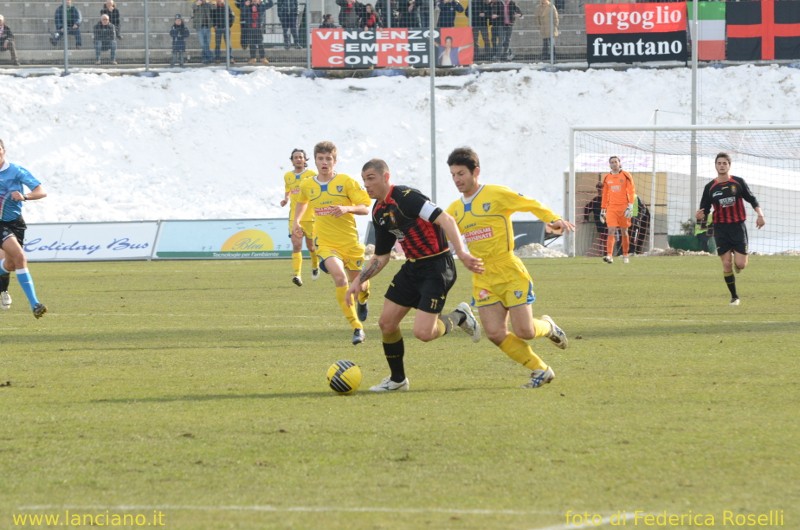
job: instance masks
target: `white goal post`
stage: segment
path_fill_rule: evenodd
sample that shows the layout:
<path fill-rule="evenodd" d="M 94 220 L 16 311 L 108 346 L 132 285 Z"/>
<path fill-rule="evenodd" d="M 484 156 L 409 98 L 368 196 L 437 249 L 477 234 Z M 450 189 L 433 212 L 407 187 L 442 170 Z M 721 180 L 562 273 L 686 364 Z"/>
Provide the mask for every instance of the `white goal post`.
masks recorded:
<path fill-rule="evenodd" d="M 800 253 L 800 125 L 741 125 L 737 126 L 702 125 L 698 126 L 572 127 L 570 133 L 570 165 L 565 188 L 565 210 L 579 229 L 565 242 L 570 255 L 602 255 L 602 227 L 595 224 L 591 206 L 596 193 L 596 183 L 609 171 L 608 160 L 613 154 L 620 157 L 623 168 L 633 176 L 638 196 L 644 206 L 638 223 L 632 230 L 638 238 L 634 252 L 646 252 L 670 246 L 691 250 L 695 240 L 693 221 L 704 186 L 716 176 L 714 161 L 717 153 L 726 152 L 732 157 L 731 174 L 744 178 L 763 209 L 767 223 L 762 230 L 755 229 L 755 214 L 747 204 L 749 251 L 763 254 Z"/>

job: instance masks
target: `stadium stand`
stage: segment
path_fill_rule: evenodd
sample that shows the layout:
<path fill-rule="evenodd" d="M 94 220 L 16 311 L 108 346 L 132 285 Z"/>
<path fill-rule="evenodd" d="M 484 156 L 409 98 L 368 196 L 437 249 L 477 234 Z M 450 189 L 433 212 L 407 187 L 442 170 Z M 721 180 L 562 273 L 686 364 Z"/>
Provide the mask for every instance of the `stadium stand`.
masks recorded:
<path fill-rule="evenodd" d="M 191 2 L 184 0 L 163 0 L 146 2 L 147 24 L 145 14 L 145 2 L 120 0 L 116 3 L 120 11 L 123 40 L 118 43 L 117 60 L 122 65 L 144 65 L 146 55 L 145 42 L 147 30 L 150 65 L 169 65 L 171 45 L 169 31 L 176 13 L 181 13 L 189 22 L 190 29 Z M 50 33 L 54 31 L 54 11 L 62 2 L 35 0 L 15 1 L 0 1 L 0 12 L 5 16 L 6 22 L 14 31 L 19 59 L 23 66 L 61 66 L 64 62 L 63 44 L 52 46 L 49 40 Z M 556 47 L 558 63 L 585 60 L 585 37 L 583 15 L 583 0 L 566 0 L 565 8 L 560 15 L 560 35 Z M 515 62 L 537 62 L 541 53 L 541 38 L 534 19 L 536 0 L 520 0 L 519 4 L 525 15 L 515 26 L 512 37 L 512 46 Z M 284 50 L 277 10 L 273 8 L 267 12 L 268 20 L 265 30 L 264 38 L 271 64 L 287 66 L 306 66 L 306 50 Z M 77 66 L 94 64 L 92 29 L 99 18 L 102 1 L 74 0 L 73 5 L 79 8 L 83 17 L 81 29 L 84 42 L 81 50 L 69 49 L 69 64 Z M 317 28 L 329 1 L 323 0 L 322 4 L 312 3 L 311 26 Z M 189 63 L 199 63 L 199 45 L 193 30 L 188 45 Z M 237 62 L 246 61 L 246 52 L 235 46 L 232 53 Z M 0 56 L 0 69 L 12 66 L 6 56 Z M 238 19 L 234 25 L 233 43 L 238 44 Z M 74 41 L 70 37 L 70 47 Z"/>

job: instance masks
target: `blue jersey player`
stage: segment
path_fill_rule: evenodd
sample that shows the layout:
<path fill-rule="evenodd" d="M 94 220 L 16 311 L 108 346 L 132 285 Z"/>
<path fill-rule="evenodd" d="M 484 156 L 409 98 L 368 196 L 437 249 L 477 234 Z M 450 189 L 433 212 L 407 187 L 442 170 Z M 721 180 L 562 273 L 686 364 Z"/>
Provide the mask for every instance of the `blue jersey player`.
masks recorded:
<path fill-rule="evenodd" d="M 16 277 L 29 301 L 34 317 L 41 318 L 47 310 L 44 304 L 40 303 L 36 295 L 33 279 L 27 268 L 27 260 L 22 247 L 26 225 L 21 215 L 23 201 L 43 199 L 46 195 L 41 183 L 25 169 L 7 161 L 4 143 L 0 139 L 0 249 L 0 276 L 8 276 L 11 271 L 16 271 Z M 11 300 L 6 290 L 2 298 L 3 306 L 10 306 Z M 25 187 L 29 190 L 26 194 Z"/>

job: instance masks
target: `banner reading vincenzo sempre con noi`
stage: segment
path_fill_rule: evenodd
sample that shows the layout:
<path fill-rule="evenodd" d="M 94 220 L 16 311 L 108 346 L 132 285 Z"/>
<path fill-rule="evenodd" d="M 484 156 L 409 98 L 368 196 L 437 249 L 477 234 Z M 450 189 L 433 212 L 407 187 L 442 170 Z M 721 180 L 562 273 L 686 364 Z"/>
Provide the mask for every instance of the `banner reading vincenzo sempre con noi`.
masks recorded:
<path fill-rule="evenodd" d="M 620 4 L 585 4 L 587 43 L 587 60 L 589 64 L 613 62 L 623 63 L 662 61 L 686 61 L 688 56 L 687 51 L 687 39 L 686 2 L 671 2 L 665 3 Z"/>
<path fill-rule="evenodd" d="M 424 67 L 429 66 L 430 32 L 426 29 L 386 28 L 375 31 L 349 30 L 341 28 L 321 28 L 312 30 L 312 67 L 317 68 L 338 69 L 342 68 L 349 69 Z M 436 62 L 437 66 L 460 66 L 472 64 L 474 59 L 472 33 L 470 27 L 456 27 L 435 29 L 434 40 Z"/>

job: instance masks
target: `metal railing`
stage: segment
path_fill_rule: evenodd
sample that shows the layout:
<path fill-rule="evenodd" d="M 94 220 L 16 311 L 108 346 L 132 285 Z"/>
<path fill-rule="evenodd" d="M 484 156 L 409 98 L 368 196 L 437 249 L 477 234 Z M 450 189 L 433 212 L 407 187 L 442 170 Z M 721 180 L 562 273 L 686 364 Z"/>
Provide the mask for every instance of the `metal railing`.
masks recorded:
<path fill-rule="evenodd" d="M 126 2 L 118 6 L 120 26 L 112 65 L 110 46 L 101 46 L 100 65 L 95 48 L 94 29 L 100 20 L 101 3 L 76 0 L 69 7 L 67 0 L 60 0 L 61 7 L 51 2 L 13 2 L 2 7 L 6 25 L 13 30 L 16 52 L 22 68 L 39 67 L 61 67 L 66 71 L 80 67 L 136 67 L 145 69 L 169 67 L 172 57 L 172 39 L 169 32 L 178 12 L 191 32 L 186 42 L 185 65 L 190 66 L 204 65 L 202 51 L 192 16 L 193 3 L 185 0 Z M 534 19 L 538 0 L 517 0 L 523 16 L 516 21 L 511 32 L 511 49 L 514 57 L 489 53 L 482 38 L 475 47 L 476 63 L 489 64 L 497 62 L 550 63 L 581 61 L 585 56 L 585 38 L 582 34 L 583 16 L 573 13 L 580 0 L 562 0 L 575 2 L 566 14 L 559 15 L 562 37 L 557 38 L 552 55 L 546 53 L 541 32 Z M 321 25 L 323 14 L 330 13 L 337 22 L 339 7 L 331 0 L 316 0 L 298 3 L 296 26 L 302 47 L 284 48 L 284 34 L 290 33 L 278 4 L 267 10 L 259 25 L 261 40 L 271 65 L 311 68 L 311 58 L 307 44 L 311 42 L 310 32 Z M 242 19 L 237 0 L 226 0 L 234 17 L 233 25 L 219 28 L 226 33 L 222 36 L 219 54 L 215 50 L 217 28 L 211 28 L 210 50 L 215 59 L 210 63 L 230 67 L 247 62 L 250 56 L 247 44 L 242 42 Z M 71 7 L 78 8 L 83 19 L 79 26 L 57 31 L 55 11 L 62 10 L 61 17 L 69 19 L 63 12 Z M 399 20 L 390 15 L 400 0 L 386 0 L 384 24 L 396 26 Z M 462 0 L 466 11 L 457 15 L 456 26 L 469 26 L 471 15 L 468 0 Z M 10 60 L 10 53 L 0 54 L 0 68 L 15 67 Z M 438 15 L 437 0 L 429 0 L 429 8 L 434 9 L 434 22 Z M 229 41 L 232 45 L 229 52 L 226 45 Z"/>

